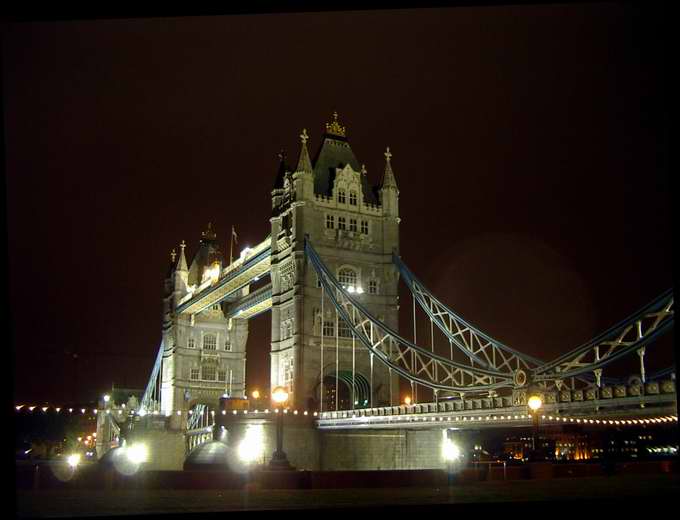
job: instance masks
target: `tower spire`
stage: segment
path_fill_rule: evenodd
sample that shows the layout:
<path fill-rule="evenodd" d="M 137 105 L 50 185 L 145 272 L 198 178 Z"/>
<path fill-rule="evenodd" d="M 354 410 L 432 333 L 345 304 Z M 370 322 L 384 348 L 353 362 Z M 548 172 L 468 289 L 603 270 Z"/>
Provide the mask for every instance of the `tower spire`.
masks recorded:
<path fill-rule="evenodd" d="M 179 261 L 178 261 L 176 270 L 179 271 L 184 271 L 188 272 L 188 268 L 185 256 L 185 252 L 184 252 L 186 245 L 185 241 L 183 239 L 180 245 L 180 250 Z"/>
<path fill-rule="evenodd" d="M 388 146 L 384 154 L 386 161 L 385 170 L 382 181 L 381 186 L 382 191 L 386 188 L 393 188 L 398 191 L 396 180 L 391 166 L 391 160 L 392 154 L 390 150 Z"/>
<path fill-rule="evenodd" d="M 312 167 L 310 158 L 307 146 L 307 141 L 309 138 L 306 129 L 303 129 L 301 135 L 299 136 L 301 141 L 301 149 L 296 171 L 301 172 L 312 173 Z"/>

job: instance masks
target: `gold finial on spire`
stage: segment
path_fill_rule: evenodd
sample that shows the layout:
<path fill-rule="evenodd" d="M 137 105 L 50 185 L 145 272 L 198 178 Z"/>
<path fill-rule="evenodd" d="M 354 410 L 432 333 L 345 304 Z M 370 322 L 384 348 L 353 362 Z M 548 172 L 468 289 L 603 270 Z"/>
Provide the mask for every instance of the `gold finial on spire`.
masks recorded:
<path fill-rule="evenodd" d="M 387 162 L 390 162 L 392 155 L 388 146 L 386 149 L 386 151 L 384 154 Z"/>
<path fill-rule="evenodd" d="M 344 137 L 346 136 L 346 128 L 340 125 L 338 121 L 338 115 L 337 111 L 333 111 L 333 121 L 330 123 L 326 123 L 326 132 L 329 134 Z"/>
<path fill-rule="evenodd" d="M 180 248 L 182 249 L 182 253 L 183 252 L 186 246 L 186 244 L 184 240 L 182 240 L 181 244 L 180 242 Z"/>
<path fill-rule="evenodd" d="M 366 173 L 367 175 L 367 170 L 364 163 L 363 165 L 362 163 L 361 169 L 361 173 L 365 175 Z"/>
<path fill-rule="evenodd" d="M 302 134 L 299 136 L 303 145 L 306 144 L 309 137 L 306 129 L 303 129 Z"/>
<path fill-rule="evenodd" d="M 175 248 L 173 248 L 171 252 L 171 260 L 174 264 L 176 257 L 177 253 Z"/>

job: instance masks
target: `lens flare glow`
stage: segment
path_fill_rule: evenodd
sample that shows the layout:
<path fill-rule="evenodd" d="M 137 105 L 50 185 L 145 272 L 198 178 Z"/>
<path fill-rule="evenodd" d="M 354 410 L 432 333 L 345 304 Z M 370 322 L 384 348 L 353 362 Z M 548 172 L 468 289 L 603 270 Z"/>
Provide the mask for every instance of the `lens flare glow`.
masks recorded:
<path fill-rule="evenodd" d="M 445 460 L 451 462 L 458 460 L 460 458 L 461 454 L 460 448 L 454 443 L 446 438 L 442 445 L 442 455 Z"/>
<path fill-rule="evenodd" d="M 261 458 L 264 450 L 264 443 L 262 426 L 254 425 L 247 429 L 244 439 L 240 443 L 238 447 L 238 456 L 241 461 L 247 464 L 249 464 Z"/>
<path fill-rule="evenodd" d="M 80 462 L 81 458 L 81 455 L 76 453 L 77 454 L 72 454 L 67 457 L 67 462 L 69 466 L 73 468 L 77 467 Z"/>
<path fill-rule="evenodd" d="M 141 444 L 134 444 L 126 449 L 126 455 L 128 459 L 132 462 L 136 464 L 140 464 L 146 462 L 148 459 L 148 449 L 145 445 Z"/>

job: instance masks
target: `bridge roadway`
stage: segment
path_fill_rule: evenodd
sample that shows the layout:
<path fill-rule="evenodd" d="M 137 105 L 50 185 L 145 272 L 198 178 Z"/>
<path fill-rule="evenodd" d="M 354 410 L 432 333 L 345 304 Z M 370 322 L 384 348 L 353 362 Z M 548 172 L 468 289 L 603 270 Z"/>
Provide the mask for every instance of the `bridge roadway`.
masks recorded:
<path fill-rule="evenodd" d="M 317 427 L 321 429 L 375 429 L 396 428 L 425 429 L 446 424 L 459 429 L 469 428 L 532 427 L 532 418 L 528 413 L 527 406 L 513 404 L 511 396 L 462 400 L 450 400 L 437 402 L 342 411 L 328 411 L 321 413 L 317 421 Z M 643 423 L 677 421 L 677 398 L 673 381 L 664 381 L 660 385 L 655 382 L 646 384 L 647 395 L 632 395 L 640 389 L 635 385 L 603 388 L 597 398 L 582 400 L 583 391 L 571 391 L 568 396 L 562 393 L 563 401 L 545 403 L 540 411 L 542 424 L 557 424 L 562 423 L 602 425 L 607 424 L 624 424 L 629 425 Z"/>
<path fill-rule="evenodd" d="M 443 400 L 437 403 L 427 403 L 348 410 L 317 412 L 291 410 L 285 412 L 292 416 L 309 416 L 320 430 L 378 429 L 430 429 L 444 426 L 459 429 L 476 429 L 522 427 L 532 427 L 533 421 L 525 405 L 512 405 L 512 397 L 496 397 L 464 400 Z M 666 384 L 648 383 L 648 390 L 665 390 L 664 392 L 616 397 L 595 399 L 583 401 L 576 400 L 544 404 L 541 410 L 540 425 L 574 424 L 598 426 L 613 425 L 627 426 L 677 422 L 677 399 L 673 385 Z M 230 416 L 229 421 L 271 420 L 275 414 L 273 410 L 242 410 L 222 411 L 222 415 Z M 191 435 L 206 435 L 211 429 L 206 428 L 187 433 Z M 571 397 L 578 397 L 578 391 L 572 391 Z M 628 392 L 636 390 L 633 386 L 626 388 Z M 604 387 L 603 394 L 609 395 Z"/>

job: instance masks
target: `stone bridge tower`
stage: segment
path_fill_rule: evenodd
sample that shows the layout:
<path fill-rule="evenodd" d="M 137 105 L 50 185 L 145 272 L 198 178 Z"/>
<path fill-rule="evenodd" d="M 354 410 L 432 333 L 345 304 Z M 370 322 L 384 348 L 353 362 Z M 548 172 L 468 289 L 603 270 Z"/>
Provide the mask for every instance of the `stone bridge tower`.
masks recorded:
<path fill-rule="evenodd" d="M 399 252 L 399 222 L 398 189 L 391 166 L 389 148 L 385 154 L 386 163 L 381 185 L 373 187 L 369 183 L 366 168 L 357 160 L 335 112 L 332 123 L 328 123 L 313 161 L 308 153 L 306 129 L 301 134 L 301 151 L 295 168 L 289 168 L 282 156 L 272 195 L 271 235 L 272 239 L 271 273 L 272 287 L 271 386 L 288 386 L 292 406 L 302 409 L 319 409 L 321 393 L 321 346 L 324 333 L 323 410 L 339 408 L 351 408 L 352 335 L 340 318 L 336 329 L 336 312 L 327 296 L 322 317 L 321 289 L 314 269 L 305 258 L 304 241 L 307 236 L 325 263 L 343 285 L 354 288 L 356 295 L 372 314 L 398 331 L 398 273 L 391 261 L 393 252 Z M 375 359 L 372 371 L 369 352 L 357 340 L 355 354 L 355 407 L 387 405 L 391 399 L 398 401 L 399 391 L 397 377 Z"/>
<path fill-rule="evenodd" d="M 210 281 L 211 276 L 217 276 L 225 264 L 223 256 L 217 245 L 216 235 L 209 223 L 207 230 L 202 233 L 198 249 L 189 266 L 186 262 L 184 241 L 180 246 L 179 258 L 173 253 L 172 263 L 165 284 L 163 336 L 164 349 L 162 367 L 161 398 L 161 408 L 163 412 L 189 409 L 195 404 L 207 404 L 216 410 L 221 396 L 226 393 L 234 397 L 245 397 L 245 382 L 246 344 L 248 333 L 248 321 L 243 319 L 227 318 L 224 313 L 227 302 L 217 304 L 195 315 L 179 314 L 175 311 L 180 302 L 187 294 L 192 293 Z"/>

